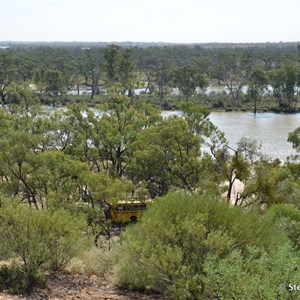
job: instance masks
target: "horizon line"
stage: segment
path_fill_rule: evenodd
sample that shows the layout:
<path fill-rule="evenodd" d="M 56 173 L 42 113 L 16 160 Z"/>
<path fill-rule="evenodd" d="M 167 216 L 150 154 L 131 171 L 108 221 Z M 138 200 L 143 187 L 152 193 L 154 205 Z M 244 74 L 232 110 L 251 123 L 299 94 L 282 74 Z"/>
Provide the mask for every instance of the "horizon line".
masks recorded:
<path fill-rule="evenodd" d="M 0 40 L 0 43 L 155 43 L 176 44 L 256 44 L 277 43 L 300 43 L 300 40 L 290 41 L 263 41 L 265 42 L 259 41 L 239 41 L 241 42 L 233 41 L 235 42 L 229 41 L 225 41 L 219 42 L 221 41 L 207 42 L 178 42 L 156 41 L 133 41 L 129 40 L 117 41 L 100 41 L 102 40 L 97 41 L 77 40 L 68 41 L 66 40 L 49 40 L 51 41 L 43 40 Z"/>

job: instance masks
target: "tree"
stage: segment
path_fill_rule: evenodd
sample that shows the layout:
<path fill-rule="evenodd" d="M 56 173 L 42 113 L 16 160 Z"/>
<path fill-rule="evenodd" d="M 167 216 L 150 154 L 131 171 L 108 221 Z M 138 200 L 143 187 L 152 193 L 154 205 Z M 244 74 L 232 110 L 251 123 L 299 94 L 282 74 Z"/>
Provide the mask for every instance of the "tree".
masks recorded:
<path fill-rule="evenodd" d="M 6 103 L 6 99 L 7 89 L 10 84 L 15 80 L 17 79 L 17 70 L 14 64 L 14 57 L 12 52 L 10 51 L 0 51 L 0 95 L 3 107 Z"/>
<path fill-rule="evenodd" d="M 245 138 L 243 138 L 239 141 L 237 149 L 232 148 L 226 144 L 219 148 L 211 147 L 211 151 L 213 156 L 215 160 L 215 170 L 219 175 L 220 183 L 221 185 L 224 179 L 228 185 L 226 196 L 227 198 L 227 202 L 231 204 L 232 200 L 234 205 L 239 205 L 243 204 L 244 199 L 242 195 L 237 194 L 233 200 L 233 188 L 236 180 L 244 181 L 248 180 L 251 174 L 251 166 L 260 160 L 260 156 L 259 152 L 260 146 L 254 141 L 249 140 Z"/>
<path fill-rule="evenodd" d="M 123 89 L 119 84 L 111 90 L 112 94 L 111 95 L 112 99 L 110 103 L 98 107 L 103 111 L 103 115 L 95 125 L 96 135 L 95 144 L 99 152 L 99 158 L 103 167 L 113 176 L 123 176 L 127 167 L 131 160 L 132 156 L 132 145 L 137 137 L 138 133 L 155 122 L 160 119 L 156 110 L 149 105 L 138 102 L 135 106 L 129 97 L 123 95 L 118 91 Z"/>
<path fill-rule="evenodd" d="M 105 62 L 104 65 L 107 76 L 109 81 L 112 83 L 116 82 L 117 80 L 118 74 L 117 76 L 118 71 L 119 55 L 120 47 L 114 44 L 109 46 L 104 49 L 104 54 L 103 54 Z"/>
<path fill-rule="evenodd" d="M 87 170 L 87 165 L 73 159 L 69 156 L 60 151 L 57 151 L 41 146 L 46 143 L 43 140 L 47 132 L 40 132 L 41 128 L 39 123 L 26 116 L 15 116 L 9 121 L 9 125 L 2 128 L 1 133 L 2 137 L 1 142 L 1 147 L 2 151 L 0 156 L 2 179 L 1 185 L 8 195 L 19 195 L 21 199 L 27 201 L 29 205 L 33 206 L 37 209 L 43 209 L 49 193 L 61 194 L 65 201 L 75 202 L 77 191 L 77 182 L 76 180 L 81 172 Z"/>
<path fill-rule="evenodd" d="M 85 58 L 85 62 L 88 67 L 88 71 L 90 75 L 92 83 L 91 85 L 92 89 L 91 98 L 92 100 L 94 97 L 94 95 L 99 93 L 99 83 L 101 71 L 104 62 L 103 59 L 103 54 L 101 50 L 99 49 L 84 49 Z"/>
<path fill-rule="evenodd" d="M 20 54 L 19 52 L 16 56 L 16 61 L 15 63 L 18 74 L 20 78 L 24 83 L 28 81 L 32 80 L 33 75 L 36 63 L 34 53 L 33 55 L 31 51 L 29 51 L 30 53 L 23 51 L 22 50 Z"/>
<path fill-rule="evenodd" d="M 262 161 L 255 165 L 252 171 L 252 176 L 248 180 L 243 193 L 242 192 L 243 204 L 247 206 L 257 206 L 262 208 L 266 208 L 270 207 L 274 204 L 285 204 L 289 203 L 299 206 L 299 185 L 295 179 L 289 167 L 284 166 L 280 166 L 278 161 L 270 162 Z"/>
<path fill-rule="evenodd" d="M 196 93 L 198 88 L 202 90 L 206 88 L 208 84 L 204 77 L 200 74 L 195 65 L 190 64 L 185 66 L 172 70 L 172 75 L 174 86 L 178 88 L 181 93 L 185 96 L 186 100 L 187 100 Z"/>
<path fill-rule="evenodd" d="M 130 98 L 133 93 L 133 89 L 135 85 L 136 81 L 136 77 L 133 72 L 135 67 L 132 58 L 132 50 L 128 48 L 123 49 L 116 45 L 111 45 L 104 49 L 104 57 L 105 61 L 104 66 L 108 78 L 108 82 L 112 85 L 119 83 L 122 87 L 122 95 L 127 93 Z"/>
<path fill-rule="evenodd" d="M 33 90 L 25 86 L 18 83 L 14 82 L 9 87 L 7 91 L 7 102 L 9 109 L 12 113 L 25 113 L 29 114 L 29 113 L 33 114 L 34 110 L 38 110 L 39 100 Z"/>
<path fill-rule="evenodd" d="M 54 108 L 56 101 L 59 97 L 64 96 L 66 95 L 65 88 L 65 79 L 62 72 L 54 70 L 46 70 L 45 77 L 45 94 L 51 97 L 52 99 L 52 104 Z"/>
<path fill-rule="evenodd" d="M 291 143 L 292 143 L 292 145 L 293 149 L 297 151 L 299 154 L 300 150 L 300 127 L 299 127 L 297 128 L 293 131 L 294 132 L 289 133 L 287 141 Z"/>
<path fill-rule="evenodd" d="M 168 87 L 171 81 L 171 74 L 169 66 L 167 62 L 168 61 L 161 60 L 157 66 L 153 69 L 153 81 L 157 88 L 161 104 L 163 100 L 163 98 L 167 92 Z"/>
<path fill-rule="evenodd" d="M 110 205 L 114 204 L 122 199 L 128 198 L 131 192 L 132 188 L 131 184 L 123 178 L 113 178 L 106 173 L 102 172 L 95 173 L 90 171 L 84 171 L 79 176 L 80 191 L 82 192 L 82 199 L 87 205 L 83 205 L 83 212 L 87 215 L 88 224 L 94 237 L 96 246 L 98 246 L 98 239 L 102 234 L 109 238 L 109 248 L 110 246 L 110 240 L 112 236 L 112 227 L 111 220 L 108 219 L 107 214 L 107 210 Z"/>
<path fill-rule="evenodd" d="M 278 103 L 279 107 L 286 108 L 290 108 L 297 106 L 297 99 L 295 96 L 297 90 L 299 86 L 300 70 L 299 64 L 297 64 L 290 62 L 288 62 L 279 68 L 276 68 L 268 72 L 268 84 L 272 87 L 273 93 Z"/>
<path fill-rule="evenodd" d="M 262 67 L 260 66 L 256 66 L 252 71 L 249 78 L 247 93 L 250 98 L 250 99 L 254 100 L 254 114 L 256 114 L 257 110 L 257 101 L 258 103 L 260 97 L 264 94 L 265 88 L 266 90 L 267 80 L 265 74 Z"/>
<path fill-rule="evenodd" d="M 200 138 L 190 133 L 187 124 L 183 119 L 175 118 L 171 118 L 142 131 L 138 136 L 136 141 L 133 145 L 133 157 L 129 167 L 128 174 L 136 183 L 141 182 L 145 182 L 151 197 L 161 196 L 166 194 L 171 188 L 187 189 L 194 192 L 201 177 L 201 167 L 199 158 L 200 156 Z"/>
<path fill-rule="evenodd" d="M 218 54 L 217 59 L 214 65 L 210 69 L 210 75 L 217 80 L 225 85 L 229 92 L 231 96 L 233 101 L 238 101 L 243 88 L 246 84 L 248 79 L 251 67 L 251 53 L 245 52 L 240 55 L 234 52 L 222 52 Z"/>
<path fill-rule="evenodd" d="M 131 97 L 133 93 L 133 89 L 136 83 L 136 77 L 133 72 L 134 70 L 134 65 L 132 59 L 132 53 L 131 49 L 127 48 L 128 49 L 125 49 L 121 55 L 119 64 L 118 69 L 118 81 L 120 82 L 124 89 L 124 94 L 127 93 L 129 97 Z"/>
<path fill-rule="evenodd" d="M 44 67 L 35 72 L 34 79 L 39 91 L 40 91 L 42 96 L 43 96 L 43 94 L 50 97 L 51 99 L 52 104 L 53 108 L 55 106 L 58 99 L 63 97 L 66 96 L 66 79 L 61 71 Z"/>

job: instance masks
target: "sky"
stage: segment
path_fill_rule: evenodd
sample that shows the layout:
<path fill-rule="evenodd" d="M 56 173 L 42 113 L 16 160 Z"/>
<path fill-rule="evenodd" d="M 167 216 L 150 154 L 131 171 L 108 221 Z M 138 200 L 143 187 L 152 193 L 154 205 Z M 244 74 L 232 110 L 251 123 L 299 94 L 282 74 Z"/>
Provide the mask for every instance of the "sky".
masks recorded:
<path fill-rule="evenodd" d="M 234 43 L 257 42 L 293 42 L 300 41 L 300 0 L 179 0 L 40 0 L 0 0 L 0 41 L 88 41 L 117 42 L 127 41 L 138 42 L 206 43 L 211 42 L 229 42 Z"/>

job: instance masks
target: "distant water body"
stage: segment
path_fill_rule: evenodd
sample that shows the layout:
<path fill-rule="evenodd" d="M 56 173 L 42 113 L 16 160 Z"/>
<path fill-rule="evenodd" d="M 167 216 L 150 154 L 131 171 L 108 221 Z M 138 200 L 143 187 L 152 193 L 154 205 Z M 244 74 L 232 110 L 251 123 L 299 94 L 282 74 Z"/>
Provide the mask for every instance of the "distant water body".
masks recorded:
<path fill-rule="evenodd" d="M 283 161 L 290 155 L 297 154 L 292 148 L 291 144 L 287 142 L 288 134 L 300 126 L 300 114 L 286 114 L 264 113 L 258 113 L 255 117 L 253 113 L 243 112 L 212 112 L 210 115 L 210 119 L 219 129 L 225 133 L 225 136 L 231 147 L 235 148 L 239 140 L 244 137 L 255 140 L 262 145 L 262 152 L 269 157 L 274 158 L 278 158 Z M 162 113 L 163 116 L 176 115 L 182 115 L 182 112 L 178 111 L 166 111 Z"/>

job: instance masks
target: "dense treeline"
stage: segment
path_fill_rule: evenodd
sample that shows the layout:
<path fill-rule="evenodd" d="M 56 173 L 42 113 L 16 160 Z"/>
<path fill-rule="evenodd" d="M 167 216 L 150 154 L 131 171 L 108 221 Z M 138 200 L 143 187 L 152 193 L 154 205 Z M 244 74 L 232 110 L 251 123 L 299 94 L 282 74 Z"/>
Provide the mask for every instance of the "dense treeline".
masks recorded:
<path fill-rule="evenodd" d="M 1 72 L 0 77 L 1 89 L 0 94 L 3 105 L 9 101 L 6 96 L 8 86 L 15 81 L 31 84 L 37 90 L 44 103 L 50 102 L 54 105 L 60 102 L 87 100 L 89 97 L 68 96 L 69 89 L 77 89 L 77 95 L 86 92 L 86 88 L 91 89 L 90 94 L 92 100 L 96 94 L 106 93 L 106 88 L 117 82 L 122 82 L 124 93 L 147 98 L 165 108 L 177 106 L 180 99 L 192 99 L 196 102 L 209 107 L 226 109 L 235 108 L 260 109 L 298 110 L 297 102 L 299 86 L 299 62 L 300 56 L 298 44 L 282 44 L 272 44 L 254 45 L 246 47 L 241 45 L 222 47 L 217 47 L 206 45 L 175 45 L 142 47 L 134 46 L 127 48 L 112 44 L 101 47 L 96 47 L 92 45 L 68 47 L 35 46 L 23 47 L 19 45 L 4 49 L 0 53 L 0 62 Z M 219 92 L 208 95 L 205 91 L 210 86 L 219 86 Z M 88 103 L 95 105 L 95 100 Z"/>
<path fill-rule="evenodd" d="M 249 96 L 257 103 L 264 91 L 263 86 L 271 75 L 280 81 L 282 71 L 293 85 L 279 85 L 273 90 L 285 106 L 296 106 L 297 86 L 294 75 L 297 70 L 298 50 L 292 47 L 286 52 L 279 48 L 274 50 L 269 66 L 260 64 L 249 49 L 205 49 L 198 47 L 128 48 L 112 45 L 102 49 L 69 49 L 57 48 L 15 49 L 0 51 L 1 107 L 0 114 L 0 257 L 4 260 L 12 259 L 9 266 L 0 267 L 0 290 L 9 289 L 14 293 L 30 292 L 33 287 L 44 283 L 44 271 L 60 271 L 70 264 L 71 260 L 85 255 L 101 235 L 110 240 L 114 229 L 105 215 L 105 207 L 120 200 L 136 200 L 155 199 L 140 223 L 133 225 L 121 236 L 122 244 L 113 246 L 118 255 L 107 254 L 106 258 L 96 255 L 95 260 L 105 260 L 108 271 L 114 268 L 117 284 L 135 289 L 158 292 L 174 299 L 197 299 L 205 297 L 230 299 L 234 297 L 262 299 L 289 298 L 290 292 L 278 289 L 278 284 L 299 284 L 299 251 L 300 165 L 297 156 L 289 158 L 286 162 L 265 158 L 260 152 L 260 144 L 243 138 L 234 149 L 229 147 L 225 135 L 209 120 L 209 110 L 198 104 L 192 90 L 203 89 L 214 79 L 232 87 L 229 101 L 241 102 L 241 87 L 247 83 Z M 176 105 L 182 112 L 182 117 L 162 118 L 160 105 L 166 96 L 171 83 L 185 96 Z M 83 103 L 73 103 L 67 89 L 75 84 L 80 90 L 83 82 L 89 85 L 94 103 L 93 109 Z M 294 148 L 299 153 L 300 133 L 298 128 L 288 136 Z M 136 95 L 135 90 L 143 78 L 147 83 L 144 87 L 152 92 L 143 96 Z M 187 48 L 198 53 L 185 63 L 183 59 L 175 63 L 176 54 L 185 56 Z M 134 51 L 148 53 L 144 58 L 155 58 L 155 62 L 142 65 Z M 48 111 L 40 104 L 49 100 L 54 106 L 61 102 L 64 106 Z M 105 84 L 107 93 L 98 97 L 100 105 L 96 105 L 97 95 Z M 244 191 L 235 192 L 236 182 L 244 183 Z M 265 49 L 258 49 L 255 54 L 264 53 Z M 37 90 L 33 89 L 29 84 L 36 84 Z M 215 65 L 208 57 L 215 59 Z"/>

